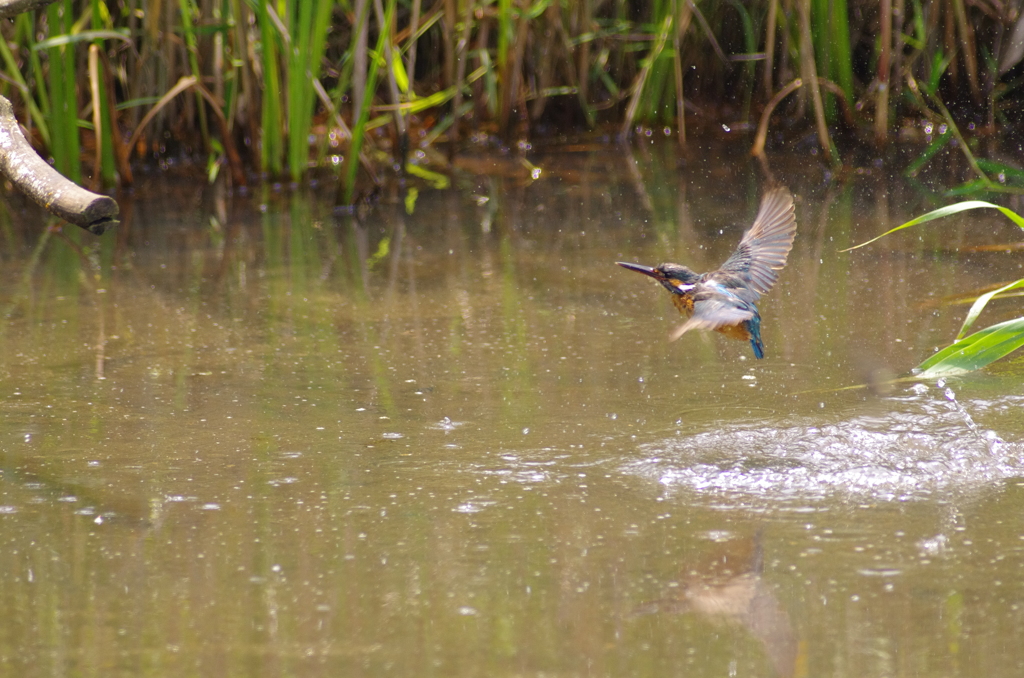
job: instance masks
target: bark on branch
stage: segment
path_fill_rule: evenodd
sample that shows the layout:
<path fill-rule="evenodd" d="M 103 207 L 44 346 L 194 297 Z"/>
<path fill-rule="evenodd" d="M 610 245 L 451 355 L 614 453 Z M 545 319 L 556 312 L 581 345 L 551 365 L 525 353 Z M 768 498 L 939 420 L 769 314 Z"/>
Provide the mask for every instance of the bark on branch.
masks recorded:
<path fill-rule="evenodd" d="M 29 144 L 22 133 L 11 104 L 6 98 L 0 96 L 0 173 L 12 181 L 17 188 L 51 213 L 96 235 L 102 235 L 107 228 L 117 224 L 118 205 L 111 197 L 89 192 L 63 176 L 41 158 Z M 7 5 L 28 4 L 31 0 L 7 0 Z M 0 17 L 4 11 L 4 0 L 0 0 Z M 49 4 L 44 0 L 37 0 L 36 4 Z"/>
<path fill-rule="evenodd" d="M 0 0 L 0 18 L 10 18 L 21 13 L 41 8 L 51 4 L 55 0 Z"/>

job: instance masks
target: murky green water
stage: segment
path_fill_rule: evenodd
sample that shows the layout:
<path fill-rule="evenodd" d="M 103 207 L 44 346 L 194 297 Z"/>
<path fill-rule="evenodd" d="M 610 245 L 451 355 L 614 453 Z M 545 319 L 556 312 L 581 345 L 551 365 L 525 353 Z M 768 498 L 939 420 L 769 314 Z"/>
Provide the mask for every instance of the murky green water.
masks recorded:
<path fill-rule="evenodd" d="M 325 202 L 281 191 L 226 199 L 214 188 L 153 185 L 135 197 L 119 230 L 101 239 L 49 240 L 33 273 L 25 275 L 40 231 L 16 213 L 2 232 L 0 367 L 0 674 L 13 676 L 542 675 L 653 676 L 1020 676 L 1024 668 L 1019 629 L 1024 620 L 1024 388 L 1013 365 L 943 385 L 903 383 L 885 397 L 841 388 L 885 371 L 904 372 L 954 336 L 967 306 L 940 306 L 943 296 L 1023 276 L 1021 255 L 975 251 L 972 245 L 1010 241 L 1015 229 L 989 214 L 894 238 L 884 246 L 842 255 L 841 250 L 930 207 L 915 193 L 869 173 L 838 189 L 797 165 L 781 175 L 798 196 L 796 246 L 778 285 L 761 303 L 768 359 L 754 362 L 747 344 L 693 334 L 665 343 L 677 319 L 665 293 L 613 261 L 681 261 L 702 271 L 725 260 L 758 206 L 759 180 L 743 159 L 677 165 L 658 148 L 631 158 L 618 149 L 535 157 L 541 179 L 508 162 L 488 176 L 462 171 L 452 191 L 421 190 L 410 215 L 398 196 L 360 220 L 332 216 Z M 1001 302 L 983 322 L 1019 313 L 1013 302 Z"/>

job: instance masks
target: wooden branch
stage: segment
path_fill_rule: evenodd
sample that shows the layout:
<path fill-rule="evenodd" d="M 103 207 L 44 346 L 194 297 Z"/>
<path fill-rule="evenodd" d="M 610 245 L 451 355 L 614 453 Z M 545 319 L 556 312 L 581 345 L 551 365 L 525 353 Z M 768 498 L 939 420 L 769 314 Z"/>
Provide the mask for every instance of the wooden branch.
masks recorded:
<path fill-rule="evenodd" d="M 0 18 L 4 19 L 13 17 L 24 12 L 36 10 L 51 4 L 55 0 L 0 0 Z"/>
<path fill-rule="evenodd" d="M 7 178 L 21 191 L 51 213 L 96 235 L 101 235 L 107 228 L 117 224 L 116 217 L 119 211 L 117 203 L 111 197 L 90 192 L 64 177 L 40 157 L 25 139 L 13 111 L 12 103 L 0 95 L 0 173 Z"/>

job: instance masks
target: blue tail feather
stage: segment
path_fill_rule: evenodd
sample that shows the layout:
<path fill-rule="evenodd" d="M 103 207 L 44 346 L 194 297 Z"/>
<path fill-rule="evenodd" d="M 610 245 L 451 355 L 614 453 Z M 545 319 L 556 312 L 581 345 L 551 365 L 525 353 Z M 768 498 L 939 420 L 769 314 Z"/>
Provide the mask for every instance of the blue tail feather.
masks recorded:
<path fill-rule="evenodd" d="M 750 334 L 750 342 L 756 359 L 760 359 L 764 358 L 764 346 L 760 334 L 760 316 L 756 313 L 750 320 L 746 321 L 746 327 Z"/>

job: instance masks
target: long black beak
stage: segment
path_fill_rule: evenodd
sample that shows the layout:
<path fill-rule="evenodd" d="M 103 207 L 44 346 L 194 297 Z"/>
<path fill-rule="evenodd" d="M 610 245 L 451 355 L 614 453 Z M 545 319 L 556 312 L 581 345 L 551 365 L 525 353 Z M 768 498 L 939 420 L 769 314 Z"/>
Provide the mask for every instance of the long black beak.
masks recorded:
<path fill-rule="evenodd" d="M 649 276 L 660 280 L 662 276 L 660 274 L 656 269 L 646 266 L 632 263 L 622 262 L 615 262 L 620 266 L 629 270 L 639 272 Z"/>

